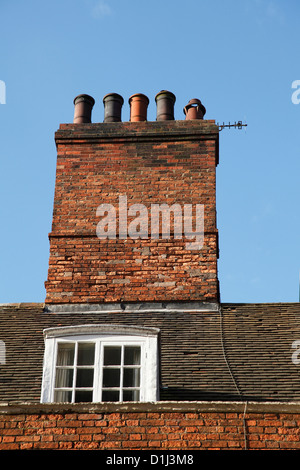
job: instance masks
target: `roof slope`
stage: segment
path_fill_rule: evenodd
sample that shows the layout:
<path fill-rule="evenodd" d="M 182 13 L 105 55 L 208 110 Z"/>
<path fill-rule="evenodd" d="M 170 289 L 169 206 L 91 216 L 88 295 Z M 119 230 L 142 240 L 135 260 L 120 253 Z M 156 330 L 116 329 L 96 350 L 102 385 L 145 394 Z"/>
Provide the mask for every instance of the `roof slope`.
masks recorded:
<path fill-rule="evenodd" d="M 140 311 L 121 313 L 94 312 L 78 313 L 55 313 L 45 310 L 43 304 L 9 304 L 0 306 L 0 341 L 4 341 L 6 348 L 6 364 L 0 364 L 0 401 L 16 401 L 39 402 L 40 398 L 44 348 L 43 329 L 50 327 L 106 323 L 155 327 L 160 329 L 161 371 L 161 400 L 205 400 L 300 401 L 300 366 L 292 362 L 292 343 L 300 338 L 300 303 L 281 304 L 222 304 L 220 311 L 203 313 L 192 313 L 173 311 L 147 313 Z"/>

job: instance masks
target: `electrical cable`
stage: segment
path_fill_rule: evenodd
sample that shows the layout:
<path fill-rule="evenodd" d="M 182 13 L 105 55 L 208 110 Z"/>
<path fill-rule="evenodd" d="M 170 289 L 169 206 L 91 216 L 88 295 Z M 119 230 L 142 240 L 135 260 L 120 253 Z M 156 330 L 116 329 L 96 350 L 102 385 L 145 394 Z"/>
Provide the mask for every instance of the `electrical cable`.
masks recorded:
<path fill-rule="evenodd" d="M 243 418 L 244 440 L 245 450 L 247 450 L 247 441 L 246 420 L 245 418 L 247 406 L 247 401 L 243 400 L 243 395 L 233 374 L 229 363 L 227 359 L 225 348 L 224 337 L 223 318 L 221 304 L 218 308 L 219 312 L 220 326 L 221 339 L 221 343 L 223 354 L 224 359 L 231 377 L 237 391 L 242 401 L 245 401 L 245 404 Z"/>

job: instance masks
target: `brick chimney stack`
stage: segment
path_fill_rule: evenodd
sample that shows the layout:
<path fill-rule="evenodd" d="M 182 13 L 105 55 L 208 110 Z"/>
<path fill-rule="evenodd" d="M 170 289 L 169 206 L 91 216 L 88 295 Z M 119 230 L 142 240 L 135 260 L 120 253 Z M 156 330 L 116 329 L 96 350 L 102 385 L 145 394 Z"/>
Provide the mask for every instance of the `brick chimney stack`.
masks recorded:
<path fill-rule="evenodd" d="M 130 120 L 121 122 L 122 97 L 115 93 L 104 96 L 105 119 L 102 123 L 91 123 L 91 111 L 94 105 L 94 99 L 85 94 L 74 100 L 75 108 L 74 123 L 61 125 L 55 135 L 57 150 L 57 167 L 52 229 L 50 235 L 50 252 L 48 278 L 46 284 L 46 304 L 134 302 L 219 302 L 217 266 L 218 250 L 218 233 L 216 225 L 216 167 L 218 163 L 218 127 L 213 120 L 204 120 L 205 108 L 199 100 L 191 100 L 184 109 L 185 119 L 174 120 L 175 95 L 165 90 L 156 95 L 157 121 L 147 121 L 148 97 L 139 93 L 129 98 Z M 191 243 L 196 239 L 197 209 L 204 209 L 204 224 L 199 249 L 190 249 Z M 165 224 L 169 215 L 170 227 Z M 159 221 L 159 226 L 153 227 Z"/>

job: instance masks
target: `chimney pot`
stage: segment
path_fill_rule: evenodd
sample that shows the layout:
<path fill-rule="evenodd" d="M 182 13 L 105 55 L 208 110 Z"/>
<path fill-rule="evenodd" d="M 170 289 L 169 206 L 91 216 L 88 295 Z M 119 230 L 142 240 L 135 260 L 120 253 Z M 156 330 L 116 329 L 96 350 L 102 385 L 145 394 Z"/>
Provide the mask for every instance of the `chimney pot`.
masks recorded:
<path fill-rule="evenodd" d="M 121 116 L 122 108 L 124 101 L 123 97 L 120 95 L 116 93 L 111 93 L 106 95 L 105 95 L 103 99 L 104 107 L 104 122 L 120 122 L 121 120 Z"/>
<path fill-rule="evenodd" d="M 157 107 L 157 121 L 174 120 L 174 106 L 176 99 L 175 95 L 172 93 L 166 90 L 162 90 L 156 95 L 155 99 Z"/>
<path fill-rule="evenodd" d="M 205 115 L 206 111 L 205 107 L 204 107 L 199 99 L 191 99 L 187 105 L 185 106 L 183 110 L 186 117 L 184 118 L 187 120 L 203 119 L 204 114 Z"/>
<path fill-rule="evenodd" d="M 147 96 L 143 94 L 140 93 L 132 95 L 129 99 L 130 111 L 130 120 L 131 122 L 140 121 L 147 121 L 147 109 L 149 104 L 149 100 Z"/>
<path fill-rule="evenodd" d="M 74 117 L 73 122 L 78 124 L 83 123 L 91 123 L 91 116 L 93 107 L 95 103 L 95 102 L 94 98 L 86 94 L 82 94 L 75 97 L 74 102 L 75 109 L 74 110 Z"/>

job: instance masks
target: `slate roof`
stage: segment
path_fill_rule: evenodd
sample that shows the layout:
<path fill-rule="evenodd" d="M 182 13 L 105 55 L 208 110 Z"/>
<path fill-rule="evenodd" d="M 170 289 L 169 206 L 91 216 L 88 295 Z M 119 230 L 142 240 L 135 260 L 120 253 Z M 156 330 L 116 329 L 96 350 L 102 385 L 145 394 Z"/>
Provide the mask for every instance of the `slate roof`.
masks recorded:
<path fill-rule="evenodd" d="M 6 348 L 6 364 L 0 364 L 0 402 L 24 401 L 33 403 L 40 401 L 44 346 L 43 329 L 51 327 L 101 323 L 107 323 L 155 327 L 160 329 L 161 371 L 161 381 L 160 400 L 200 401 L 209 400 L 219 401 L 238 400 L 261 401 L 300 401 L 300 365 L 293 364 L 292 357 L 293 352 L 292 343 L 296 340 L 300 340 L 300 303 L 277 303 L 275 304 L 222 304 L 219 311 L 192 313 L 176 311 L 145 312 L 141 311 L 118 313 L 97 312 L 55 313 L 46 310 L 44 304 L 14 304 L 0 305 L 0 341 L 4 341 Z"/>

